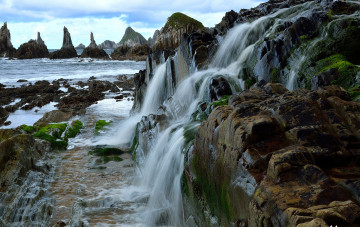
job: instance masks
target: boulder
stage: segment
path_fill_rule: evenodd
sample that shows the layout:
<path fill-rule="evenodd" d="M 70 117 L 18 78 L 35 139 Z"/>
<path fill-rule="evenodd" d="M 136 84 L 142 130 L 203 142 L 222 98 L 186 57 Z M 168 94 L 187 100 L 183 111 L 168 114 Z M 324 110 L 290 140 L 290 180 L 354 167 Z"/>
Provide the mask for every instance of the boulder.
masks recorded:
<path fill-rule="evenodd" d="M 7 23 L 6 21 L 2 27 L 1 26 L 0 33 L 0 57 L 4 57 L 2 56 L 9 57 L 14 57 L 16 50 L 13 46 L 11 42 L 11 35 L 9 30 L 7 27 Z"/>
<path fill-rule="evenodd" d="M 216 101 L 222 98 L 223 96 L 232 94 L 232 91 L 229 83 L 224 77 L 221 77 L 217 78 L 213 78 L 210 83 L 210 100 L 212 101 Z"/>
<path fill-rule="evenodd" d="M 63 30 L 64 32 L 63 39 L 63 43 L 61 49 L 52 53 L 50 53 L 50 58 L 53 59 L 60 59 L 73 58 L 78 57 L 77 53 L 72 43 L 71 36 L 67 28 L 65 26 Z"/>
<path fill-rule="evenodd" d="M 39 31 L 37 35 L 37 40 L 31 40 L 28 42 L 21 45 L 18 49 L 16 53 L 16 57 L 19 59 L 25 59 L 40 58 L 44 58 L 48 56 L 49 54 L 47 47 L 44 42 L 41 38 Z"/>

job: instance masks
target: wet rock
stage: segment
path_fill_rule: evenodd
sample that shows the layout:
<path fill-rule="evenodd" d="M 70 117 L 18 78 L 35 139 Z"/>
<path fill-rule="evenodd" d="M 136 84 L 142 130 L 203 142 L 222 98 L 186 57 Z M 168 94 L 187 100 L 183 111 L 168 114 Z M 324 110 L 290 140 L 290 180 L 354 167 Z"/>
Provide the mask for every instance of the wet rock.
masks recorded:
<path fill-rule="evenodd" d="M 86 48 L 84 50 L 81 55 L 82 58 L 94 58 L 109 59 L 109 55 L 102 49 L 97 47 L 96 43 L 94 39 L 93 33 L 91 31 L 90 37 L 90 41 L 91 41 L 90 45 Z"/>
<path fill-rule="evenodd" d="M 6 119 L 8 118 L 9 114 L 3 107 L 0 107 L 0 126 L 5 123 Z"/>
<path fill-rule="evenodd" d="M 52 53 L 49 55 L 51 59 L 58 59 L 73 58 L 78 57 L 77 53 L 72 43 L 71 36 L 67 28 L 65 26 L 63 30 L 64 31 L 63 40 L 63 44 L 61 49 Z"/>
<path fill-rule="evenodd" d="M 11 37 L 9 29 L 7 27 L 7 23 L 6 21 L 2 27 L 1 26 L 0 33 L 0 56 L 3 57 L 3 56 L 10 57 L 10 58 L 15 56 L 16 49 L 13 46 L 11 42 Z"/>
<path fill-rule="evenodd" d="M 232 94 L 232 91 L 229 83 L 224 77 L 221 77 L 217 78 L 213 78 L 210 83 L 210 97 L 211 101 L 216 101 L 222 98 L 223 96 Z"/>
<path fill-rule="evenodd" d="M 22 44 L 19 48 L 16 53 L 16 57 L 19 59 L 24 59 L 43 58 L 48 57 L 49 53 L 47 47 L 44 42 L 41 38 L 40 34 L 38 31 L 37 40 L 30 40 L 29 42 Z"/>
<path fill-rule="evenodd" d="M 189 172 L 188 183 L 197 196 L 205 195 L 205 200 L 217 217 L 223 217 L 220 223 L 239 222 L 247 222 L 249 226 L 271 225 L 276 226 L 296 226 L 303 223 L 318 224 L 357 225 L 360 219 L 360 206 L 352 200 L 358 198 L 359 184 L 357 184 L 360 156 L 358 144 L 360 143 L 360 114 L 360 104 L 351 100 L 344 89 L 336 86 L 327 86 L 314 91 L 300 90 L 289 92 L 279 84 L 268 84 L 260 82 L 250 89 L 231 96 L 229 105 L 215 108 L 206 121 L 202 123 L 197 133 L 193 149 L 191 152 L 192 158 L 185 171 Z M 208 187 L 214 187 L 211 192 Z"/>
<path fill-rule="evenodd" d="M 33 125 L 42 127 L 49 124 L 49 123 L 53 123 L 66 122 L 72 117 L 74 113 L 72 111 L 56 110 L 52 110 L 54 111 L 46 112 L 42 118 L 37 121 L 37 122 Z"/>
<path fill-rule="evenodd" d="M 140 70 L 138 74 L 137 72 L 134 76 L 135 91 L 134 98 L 135 96 L 135 100 L 132 108 L 132 112 L 133 111 L 139 112 L 141 109 L 141 104 L 142 104 L 145 97 L 144 97 L 146 93 L 146 89 L 147 85 L 145 81 L 145 70 Z"/>

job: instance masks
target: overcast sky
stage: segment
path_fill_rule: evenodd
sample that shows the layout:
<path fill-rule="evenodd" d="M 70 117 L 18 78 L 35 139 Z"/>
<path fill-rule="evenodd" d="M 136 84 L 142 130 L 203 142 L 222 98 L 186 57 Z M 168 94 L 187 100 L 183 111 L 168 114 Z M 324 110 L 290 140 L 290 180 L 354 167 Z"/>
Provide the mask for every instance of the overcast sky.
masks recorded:
<path fill-rule="evenodd" d="M 107 40 L 119 42 L 127 26 L 131 26 L 146 38 L 151 37 L 156 29 L 160 29 L 165 24 L 168 17 L 175 12 L 182 12 L 202 22 L 204 26 L 211 27 L 220 22 L 225 13 L 232 9 L 238 12 L 241 8 L 250 8 L 259 4 L 264 1 L 252 0 L 170 0 L 154 0 L 150 1 L 138 0 L 30 0 L 0 0 L 0 23 L 7 21 L 11 34 L 11 40 L 16 49 L 21 44 L 31 39 L 35 39 L 38 31 L 41 32 L 42 37 L 49 49 L 58 49 L 62 46 L 63 26 L 66 26 L 70 31 L 73 43 L 76 47 L 80 42 L 87 46 L 90 42 L 90 32 L 93 32 L 97 44 Z"/>

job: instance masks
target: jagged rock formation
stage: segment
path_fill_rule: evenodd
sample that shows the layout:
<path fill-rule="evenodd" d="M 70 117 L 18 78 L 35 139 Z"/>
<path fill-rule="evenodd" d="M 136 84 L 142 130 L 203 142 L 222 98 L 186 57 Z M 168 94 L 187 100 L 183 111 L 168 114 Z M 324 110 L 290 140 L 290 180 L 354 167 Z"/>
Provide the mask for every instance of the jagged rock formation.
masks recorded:
<path fill-rule="evenodd" d="M 122 45 L 115 49 L 111 56 L 113 60 L 129 60 L 142 61 L 146 60 L 146 56 L 150 53 L 150 49 L 147 44 L 143 45 L 138 45 L 140 44 L 133 46 Z"/>
<path fill-rule="evenodd" d="M 84 44 L 80 43 L 79 45 L 75 47 L 75 49 L 79 49 L 79 50 L 87 48 L 86 47 Z"/>
<path fill-rule="evenodd" d="M 65 27 L 64 26 L 63 44 L 61 49 L 50 54 L 50 58 L 52 59 L 56 59 L 71 58 L 78 57 L 77 53 L 72 43 L 71 36 L 67 28 Z"/>
<path fill-rule="evenodd" d="M 157 39 L 160 34 L 160 31 L 158 30 L 157 29 L 154 33 L 152 39 L 151 36 L 148 40 L 148 44 L 151 48 L 152 47 L 154 46 Z"/>
<path fill-rule="evenodd" d="M 0 56 L 2 57 L 4 56 L 8 57 L 12 57 L 15 55 L 16 49 L 12 46 L 11 39 L 11 35 L 9 30 L 7 27 L 7 23 L 6 21 L 2 27 L 1 26 L 0 33 Z"/>
<path fill-rule="evenodd" d="M 117 45 L 114 41 L 106 40 L 104 42 L 98 45 L 99 48 L 104 49 L 114 49 L 118 46 Z"/>
<path fill-rule="evenodd" d="M 194 31 L 200 31 L 204 29 L 202 23 L 184 14 L 178 12 L 173 14 L 168 18 L 167 22 L 157 35 L 153 49 L 155 50 L 174 49 L 178 47 L 181 41 L 181 36 L 185 33 L 189 34 Z"/>
<path fill-rule="evenodd" d="M 280 84 L 266 84 L 263 80 L 250 89 L 238 94 L 231 96 L 227 105 L 214 109 L 206 121 L 202 123 L 197 133 L 191 158 L 185 172 L 191 194 L 195 201 L 204 195 L 211 210 L 224 223 L 235 222 L 239 223 L 244 222 L 251 226 L 269 225 L 274 226 L 295 226 L 320 220 L 329 225 L 344 225 L 359 224 L 360 216 L 359 198 L 360 124 L 360 104 L 352 101 L 348 93 L 340 87 L 332 86 L 312 92 L 305 90 L 289 91 Z"/>
<path fill-rule="evenodd" d="M 16 57 L 19 59 L 26 59 L 39 58 L 43 58 L 48 57 L 49 53 L 49 52 L 46 45 L 45 44 L 40 35 L 40 32 L 38 32 L 37 35 L 37 39 L 35 40 L 31 40 L 28 42 L 21 45 L 18 49 L 16 53 Z"/>
<path fill-rule="evenodd" d="M 90 34 L 90 45 L 86 48 L 84 50 L 81 55 L 81 57 L 86 58 L 97 58 L 108 59 L 109 57 L 107 53 L 102 49 L 97 46 L 95 41 L 94 38 L 92 31 Z"/>
<path fill-rule="evenodd" d="M 118 44 L 119 46 L 123 45 L 132 47 L 133 46 L 139 45 L 143 45 L 147 44 L 147 42 L 145 38 L 139 33 L 135 31 L 130 27 L 128 27 L 127 29 L 126 27 L 125 33 L 122 38 L 121 40 Z"/>

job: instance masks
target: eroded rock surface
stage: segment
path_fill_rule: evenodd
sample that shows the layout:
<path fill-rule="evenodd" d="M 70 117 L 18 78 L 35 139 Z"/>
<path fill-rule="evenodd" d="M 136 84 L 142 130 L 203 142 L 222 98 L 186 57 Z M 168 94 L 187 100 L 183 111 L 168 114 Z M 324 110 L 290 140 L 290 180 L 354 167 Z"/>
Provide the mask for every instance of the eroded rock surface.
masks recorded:
<path fill-rule="evenodd" d="M 346 90 L 336 86 L 330 86 L 313 91 L 301 90 L 290 92 L 280 84 L 259 82 L 253 88 L 231 96 L 227 105 L 215 108 L 206 121 L 202 123 L 196 136 L 191 160 L 185 171 L 190 191 L 197 198 L 205 198 L 210 209 L 219 219 L 221 223 L 246 223 L 250 226 L 293 226 L 320 223 L 330 225 L 360 225 L 359 189 L 360 171 L 359 167 L 360 157 L 360 103 L 352 101 Z"/>

